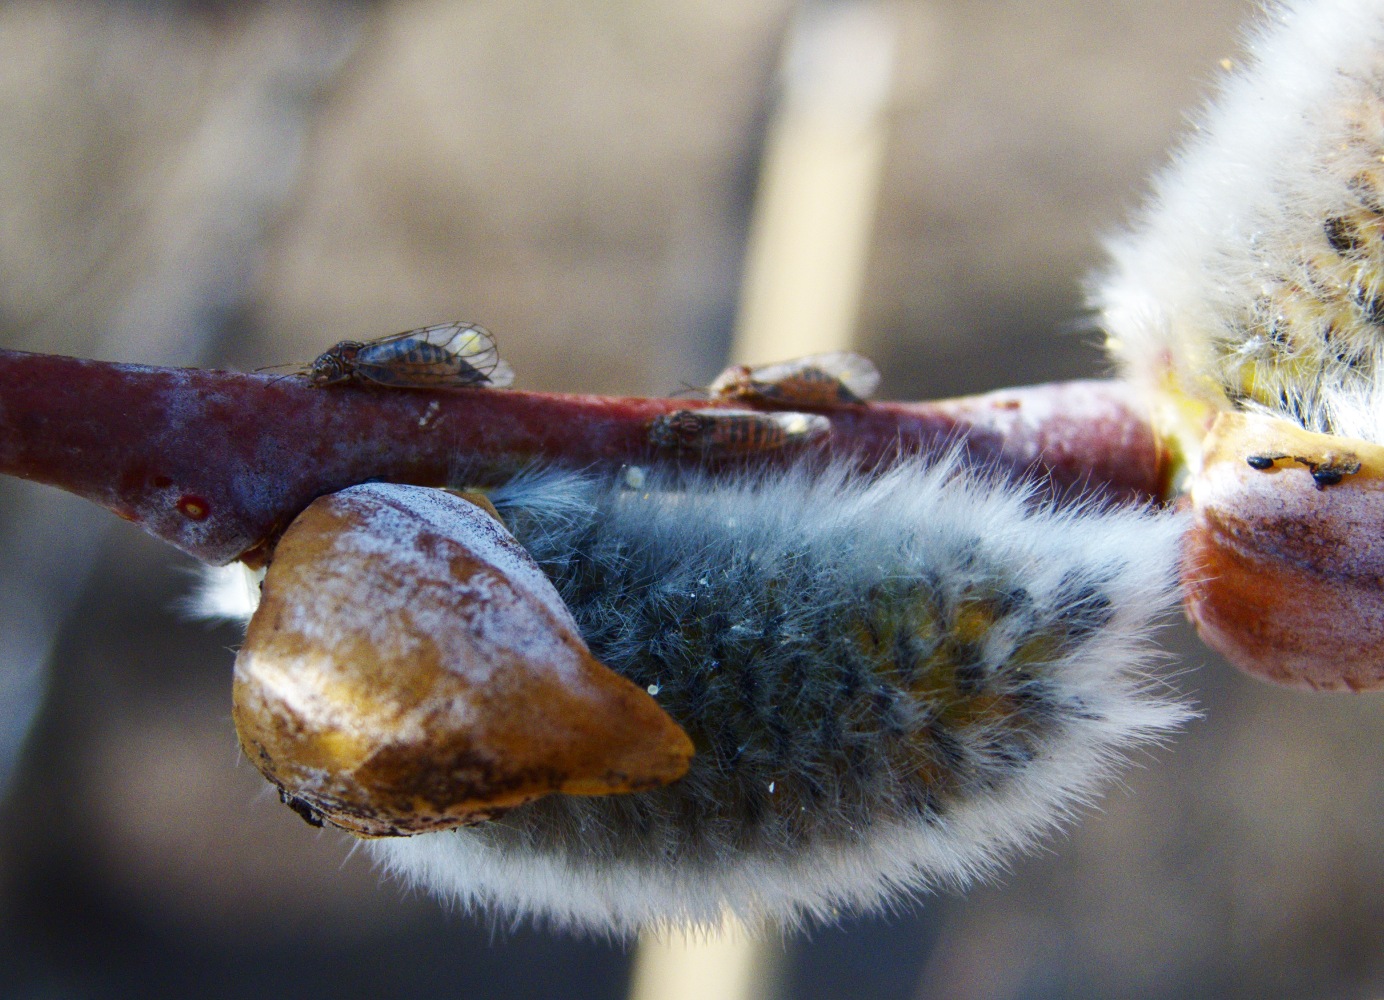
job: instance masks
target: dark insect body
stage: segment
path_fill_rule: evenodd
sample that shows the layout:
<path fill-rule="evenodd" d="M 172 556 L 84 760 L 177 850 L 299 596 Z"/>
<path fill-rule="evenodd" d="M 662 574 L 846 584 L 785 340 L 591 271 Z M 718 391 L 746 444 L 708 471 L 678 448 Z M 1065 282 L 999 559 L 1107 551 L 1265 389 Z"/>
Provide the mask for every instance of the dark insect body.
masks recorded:
<path fill-rule="evenodd" d="M 342 341 L 317 357 L 306 373 L 313 386 L 325 386 L 354 380 L 375 382 L 382 385 L 407 388 L 506 387 L 513 381 L 513 371 L 498 355 L 493 337 L 481 326 L 471 323 L 454 322 L 411 330 L 367 342 Z"/>
<path fill-rule="evenodd" d="M 830 422 L 824 416 L 791 412 L 766 413 L 757 411 L 708 409 L 704 410 L 678 410 L 655 418 L 650 425 L 649 441 L 658 448 L 683 452 L 698 452 L 710 456 L 736 456 L 775 450 L 791 445 L 806 443 L 830 432 Z"/>
<path fill-rule="evenodd" d="M 828 407 L 849 404 L 861 404 L 872 395 L 879 383 L 880 373 L 869 359 L 851 352 L 832 352 L 759 367 L 734 365 L 726 369 L 707 389 L 712 398 L 772 404 Z"/>

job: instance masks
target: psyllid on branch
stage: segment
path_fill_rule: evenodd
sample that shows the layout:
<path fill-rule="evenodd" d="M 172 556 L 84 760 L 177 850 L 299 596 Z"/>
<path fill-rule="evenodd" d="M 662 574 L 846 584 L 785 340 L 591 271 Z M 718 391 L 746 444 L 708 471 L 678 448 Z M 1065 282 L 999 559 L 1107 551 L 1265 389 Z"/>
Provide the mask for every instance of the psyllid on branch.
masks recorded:
<path fill-rule="evenodd" d="M 395 874 L 482 911 L 619 934 L 654 925 L 713 924 L 727 909 L 756 925 L 832 919 L 842 911 L 886 906 L 902 890 L 966 882 L 988 872 L 1073 813 L 1128 750 L 1165 735 L 1187 716 L 1184 706 L 1150 674 L 1153 622 L 1171 607 L 1179 517 L 1139 509 L 1047 508 L 945 460 L 911 461 L 869 478 L 820 464 L 726 478 L 651 470 L 642 489 L 630 491 L 619 477 L 549 470 L 525 474 L 489 495 L 504 522 L 552 582 L 594 657 L 636 689 L 658 690 L 658 706 L 690 737 L 695 751 L 686 775 L 660 788 L 480 801 L 469 826 L 371 842 L 370 850 Z M 420 685 L 381 674 L 342 700 L 338 673 L 348 655 L 373 661 L 381 640 L 361 640 L 361 616 L 388 623 L 390 648 L 445 647 L 475 631 L 469 611 L 437 616 L 408 634 L 416 594 L 377 565 L 400 530 L 379 521 L 380 543 L 362 562 L 345 550 L 315 566 L 319 587 L 344 576 L 354 590 L 350 602 L 303 594 L 293 631 L 338 636 L 306 657 L 264 641 L 264 628 L 282 631 L 292 580 L 275 589 L 277 556 L 259 609 L 238 667 L 237 704 L 248 704 L 269 675 L 292 674 L 294 704 L 278 714 L 300 720 L 333 691 L 332 748 L 357 739 L 389 690 L 406 689 L 415 716 L 473 725 L 475 708 L 461 712 L 453 680 L 418 700 Z M 489 677 L 478 701 L 501 718 L 534 719 L 552 708 L 513 679 L 547 666 L 536 652 Z M 458 758 L 458 740 L 409 737 L 414 789 L 443 785 Z M 383 506 L 397 519 L 398 487 L 366 488 L 341 496 L 352 510 Z M 308 786 L 325 789 L 336 777 L 316 746 Z M 365 829 L 351 815 L 339 824 L 359 832 L 398 833 L 377 813 Z M 295 568 L 301 535 L 326 528 L 294 525 L 283 543 Z M 441 661 L 440 674 L 468 675 L 465 660 Z M 397 756 L 382 744 L 352 757 Z M 266 746 L 251 736 L 252 760 Z"/>

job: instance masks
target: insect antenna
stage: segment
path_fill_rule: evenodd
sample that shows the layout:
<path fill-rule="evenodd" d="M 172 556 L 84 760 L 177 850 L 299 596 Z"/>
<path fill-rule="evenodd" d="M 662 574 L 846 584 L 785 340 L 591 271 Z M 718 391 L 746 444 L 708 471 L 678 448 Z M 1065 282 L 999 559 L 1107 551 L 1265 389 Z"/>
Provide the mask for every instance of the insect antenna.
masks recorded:
<path fill-rule="evenodd" d="M 703 399 L 710 398 L 710 394 L 705 386 L 694 385 L 680 380 L 679 383 L 680 388 L 673 392 L 669 393 L 668 398 L 677 398 L 690 397 L 694 396 Z"/>
<path fill-rule="evenodd" d="M 268 384 L 272 385 L 284 379 L 303 374 L 307 368 L 300 363 L 291 362 L 257 367 L 251 371 L 255 374 L 274 371 L 279 369 L 290 368 L 291 370 L 271 380 Z"/>

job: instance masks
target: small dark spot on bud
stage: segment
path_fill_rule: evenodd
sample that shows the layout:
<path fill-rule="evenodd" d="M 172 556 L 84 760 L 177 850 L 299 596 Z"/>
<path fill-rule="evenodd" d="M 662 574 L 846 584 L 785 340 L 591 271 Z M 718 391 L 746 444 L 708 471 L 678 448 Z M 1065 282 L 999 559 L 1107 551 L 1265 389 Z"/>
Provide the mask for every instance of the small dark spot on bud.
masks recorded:
<path fill-rule="evenodd" d="M 1312 476 L 1316 485 L 1320 488 L 1335 485 L 1341 482 L 1344 477 L 1344 473 L 1340 470 L 1332 468 L 1320 468 L 1312 470 Z"/>
<path fill-rule="evenodd" d="M 1251 455 L 1246 458 L 1247 465 L 1256 470 L 1263 471 L 1273 468 L 1275 464 L 1275 459 L 1269 456 L 1255 455 Z"/>

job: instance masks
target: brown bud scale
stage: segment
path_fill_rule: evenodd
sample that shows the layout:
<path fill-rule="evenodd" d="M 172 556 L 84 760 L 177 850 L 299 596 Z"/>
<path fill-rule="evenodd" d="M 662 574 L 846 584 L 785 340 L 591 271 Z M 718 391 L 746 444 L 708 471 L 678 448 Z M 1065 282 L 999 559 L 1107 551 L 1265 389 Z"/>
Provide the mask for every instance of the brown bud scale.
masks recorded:
<path fill-rule="evenodd" d="M 490 513 L 443 490 L 371 483 L 316 500 L 285 532 L 264 581 L 262 599 L 236 661 L 233 714 L 245 753 L 292 803 L 360 836 L 397 836 L 474 822 L 552 792 L 595 795 L 646 789 L 681 777 L 693 753 L 689 739 L 647 693 L 592 658 L 566 608 L 536 564 Z"/>
<path fill-rule="evenodd" d="M 1184 576 L 1187 608 L 1203 639 L 1244 670 L 1275 682 L 1319 690 L 1363 690 L 1384 687 L 1384 448 L 1362 441 L 1310 433 L 1284 421 L 1248 414 L 1226 414 L 1219 417 L 1206 441 L 1202 471 L 1194 479 L 1191 497 L 1196 519 L 1187 537 Z"/>

